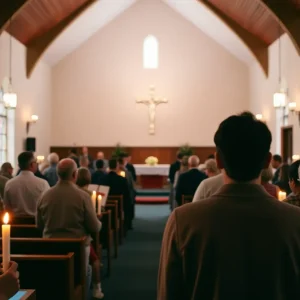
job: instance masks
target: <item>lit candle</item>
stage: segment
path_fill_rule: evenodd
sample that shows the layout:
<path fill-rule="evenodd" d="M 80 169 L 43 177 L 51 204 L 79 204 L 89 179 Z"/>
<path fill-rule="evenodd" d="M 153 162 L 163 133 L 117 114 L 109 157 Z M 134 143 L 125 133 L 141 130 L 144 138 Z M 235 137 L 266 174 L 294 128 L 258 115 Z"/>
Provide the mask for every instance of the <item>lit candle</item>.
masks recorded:
<path fill-rule="evenodd" d="M 100 194 L 98 197 L 98 210 L 97 214 L 100 215 L 101 213 L 101 207 L 102 201 L 102 197 Z"/>
<path fill-rule="evenodd" d="M 125 171 L 121 171 L 120 174 L 120 176 L 125 177 L 126 176 Z"/>
<path fill-rule="evenodd" d="M 279 191 L 278 196 L 278 200 L 281 201 L 285 200 L 286 198 L 286 192 Z"/>
<path fill-rule="evenodd" d="M 94 209 L 96 210 L 96 197 L 97 199 L 96 191 L 93 191 L 91 198 Z"/>
<path fill-rule="evenodd" d="M 4 273 L 7 269 L 8 271 L 10 260 L 10 227 L 12 227 L 8 224 L 9 218 L 9 214 L 7 213 L 6 212 L 3 219 L 3 223 L 6 225 L 2 225 L 2 260 Z"/>

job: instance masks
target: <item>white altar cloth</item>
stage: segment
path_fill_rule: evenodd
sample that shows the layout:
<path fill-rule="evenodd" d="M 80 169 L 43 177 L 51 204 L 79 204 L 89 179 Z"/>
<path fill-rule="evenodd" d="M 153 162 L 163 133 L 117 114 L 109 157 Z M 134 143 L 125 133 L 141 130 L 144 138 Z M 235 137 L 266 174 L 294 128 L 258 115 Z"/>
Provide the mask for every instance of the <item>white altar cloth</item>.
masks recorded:
<path fill-rule="evenodd" d="M 155 166 L 151 166 L 144 164 L 134 164 L 134 166 L 136 170 L 136 175 L 153 175 L 168 176 L 169 172 L 170 165 L 168 164 L 159 164 Z"/>

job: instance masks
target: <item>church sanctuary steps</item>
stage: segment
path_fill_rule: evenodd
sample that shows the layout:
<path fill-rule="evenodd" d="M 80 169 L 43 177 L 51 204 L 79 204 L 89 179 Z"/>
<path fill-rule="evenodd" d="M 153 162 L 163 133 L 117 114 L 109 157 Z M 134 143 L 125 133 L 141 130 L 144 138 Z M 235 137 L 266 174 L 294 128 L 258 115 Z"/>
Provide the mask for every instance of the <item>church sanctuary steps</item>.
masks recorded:
<path fill-rule="evenodd" d="M 11 238 L 11 254 L 26 255 L 50 255 L 54 256 L 59 255 L 65 255 L 69 253 L 74 253 L 74 259 L 72 275 L 73 286 L 75 287 L 75 300 L 80 299 L 84 300 L 86 293 L 86 275 L 85 252 L 85 238 L 69 239 L 43 238 Z M 43 272 L 40 273 L 40 277 L 47 270 L 46 267 Z M 35 288 L 33 287 L 26 287 L 21 285 L 22 288 Z M 42 297 L 36 299 L 47 299 Z M 51 281 L 48 281 L 49 286 Z M 0 242 L 2 246 L 2 241 L 0 241 Z"/>
<path fill-rule="evenodd" d="M 80 299 L 75 297 L 74 281 L 73 277 L 74 271 L 74 253 L 70 253 L 63 255 L 19 255 L 15 254 L 11 255 L 11 260 L 15 261 L 18 265 L 18 270 L 20 273 L 20 285 L 22 289 L 34 289 L 36 292 L 36 299 L 49 300 L 69 300 Z M 0 259 L 2 260 L 2 254 Z"/>

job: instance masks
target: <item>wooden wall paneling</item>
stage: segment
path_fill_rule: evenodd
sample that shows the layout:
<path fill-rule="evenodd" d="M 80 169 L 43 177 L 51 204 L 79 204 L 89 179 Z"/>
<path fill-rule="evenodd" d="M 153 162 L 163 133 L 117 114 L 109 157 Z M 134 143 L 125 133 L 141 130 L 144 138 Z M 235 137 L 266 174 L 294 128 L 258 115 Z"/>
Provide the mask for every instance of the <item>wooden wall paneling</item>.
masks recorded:
<path fill-rule="evenodd" d="M 279 25 L 277 26 L 281 26 L 290 37 L 298 53 L 300 56 L 300 13 L 299 4 L 296 6 L 290 2 L 283 0 L 259 0 L 273 15 L 274 17 L 278 19 Z"/>
<path fill-rule="evenodd" d="M 238 35 L 239 37 L 249 49 L 256 59 L 262 68 L 266 76 L 268 76 L 269 62 L 268 44 L 260 39 L 256 36 L 242 27 L 241 25 L 234 21 L 221 10 L 208 1 L 202 0 L 197 0 L 202 3 L 214 13 Z M 227 4 L 229 7 L 228 3 Z"/>
<path fill-rule="evenodd" d="M 135 164 L 145 164 L 145 159 L 149 156 L 154 156 L 158 158 L 160 164 L 170 164 L 176 160 L 176 154 L 179 148 L 180 147 L 124 147 L 124 150 L 131 154 L 132 158 L 132 162 Z M 208 156 L 215 153 L 215 147 L 192 147 L 195 155 L 199 156 L 201 163 L 204 163 Z M 116 147 L 88 147 L 90 155 L 95 158 L 98 151 L 102 151 L 107 159 L 109 159 Z M 62 158 L 68 157 L 70 148 L 76 148 L 79 156 L 81 153 L 81 147 L 64 147 L 54 146 L 50 148 L 50 152 L 56 152 Z"/>
<path fill-rule="evenodd" d="M 2 31 L 8 27 L 10 19 L 13 21 L 18 13 L 24 6 L 26 4 L 30 1 L 28 0 L 13 0 L 15 1 L 9 0 L 3 0 L 1 1 L 0 18 L 0 33 L 1 35 Z"/>
<path fill-rule="evenodd" d="M 26 65 L 27 77 L 31 77 L 30 76 L 33 70 L 38 61 L 44 52 L 60 33 L 72 22 L 85 10 L 91 5 L 98 0 L 88 0 L 70 15 L 59 23 L 54 27 L 44 34 L 30 42 L 27 46 L 27 54 Z"/>

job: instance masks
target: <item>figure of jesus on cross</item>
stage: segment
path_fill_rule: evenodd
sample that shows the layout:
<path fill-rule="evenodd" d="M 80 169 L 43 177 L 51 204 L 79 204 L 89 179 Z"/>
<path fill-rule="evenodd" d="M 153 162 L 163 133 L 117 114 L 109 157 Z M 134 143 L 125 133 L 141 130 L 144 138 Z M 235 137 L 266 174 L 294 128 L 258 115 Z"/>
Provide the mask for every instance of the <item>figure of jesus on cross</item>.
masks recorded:
<path fill-rule="evenodd" d="M 150 90 L 149 94 L 150 98 L 147 100 L 136 100 L 137 103 L 141 103 L 146 105 L 148 106 L 149 114 L 149 133 L 150 135 L 154 135 L 155 133 L 155 123 L 156 109 L 157 105 L 161 104 L 162 103 L 168 103 L 168 100 L 164 98 L 159 98 L 155 97 L 155 88 L 154 86 L 150 86 Z"/>

